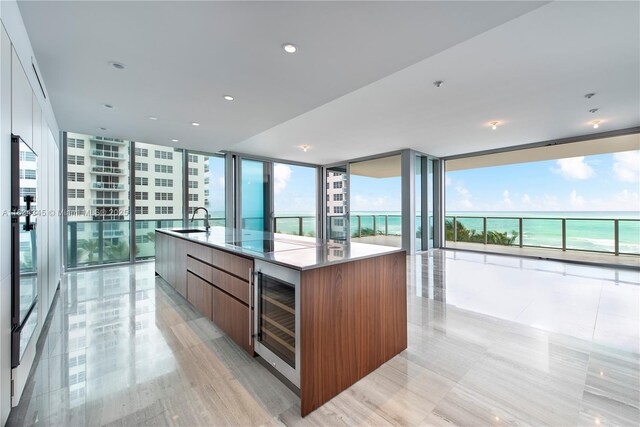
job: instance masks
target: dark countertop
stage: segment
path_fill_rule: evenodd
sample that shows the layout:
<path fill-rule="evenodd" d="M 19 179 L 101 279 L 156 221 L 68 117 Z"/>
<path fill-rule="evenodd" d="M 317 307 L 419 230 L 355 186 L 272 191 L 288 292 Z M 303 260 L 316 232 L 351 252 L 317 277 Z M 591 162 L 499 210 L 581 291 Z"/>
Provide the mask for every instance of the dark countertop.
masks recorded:
<path fill-rule="evenodd" d="M 236 254 L 271 262 L 299 270 L 305 270 L 393 253 L 404 252 L 402 248 L 356 243 L 346 244 L 342 242 L 325 240 L 316 238 L 264 232 L 249 230 L 241 230 L 224 227 L 211 227 L 210 232 L 180 233 L 181 228 L 155 229 L 157 231 L 179 238 L 230 252 Z"/>

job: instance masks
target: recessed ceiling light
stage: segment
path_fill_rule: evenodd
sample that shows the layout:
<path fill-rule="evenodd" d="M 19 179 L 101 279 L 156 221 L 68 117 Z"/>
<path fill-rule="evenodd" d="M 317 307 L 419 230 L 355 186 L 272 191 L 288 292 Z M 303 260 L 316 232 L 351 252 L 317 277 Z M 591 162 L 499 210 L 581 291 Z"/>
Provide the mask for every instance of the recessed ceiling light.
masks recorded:
<path fill-rule="evenodd" d="M 590 99 L 591 98 L 597 94 L 595 93 L 588 93 L 584 95 L 584 98 Z"/>
<path fill-rule="evenodd" d="M 286 43 L 282 46 L 285 52 L 291 54 L 297 52 L 297 47 L 294 45 L 290 43 Z"/>
<path fill-rule="evenodd" d="M 307 152 L 311 147 L 308 145 L 301 145 L 300 148 L 305 152 Z"/>
<path fill-rule="evenodd" d="M 436 86 L 438 88 L 442 87 L 444 83 L 444 81 L 438 80 L 433 83 L 435 87 Z"/>
<path fill-rule="evenodd" d="M 102 105 L 106 108 L 112 109 L 113 107 L 113 105 L 109 104 L 104 104 Z"/>
<path fill-rule="evenodd" d="M 599 128 L 599 125 L 600 121 L 593 121 L 592 124 L 593 124 L 593 128 L 595 129 Z"/>
<path fill-rule="evenodd" d="M 180 141 L 177 139 L 172 139 L 171 142 L 175 142 L 173 143 L 178 142 Z"/>
<path fill-rule="evenodd" d="M 122 70 L 126 68 L 126 66 L 122 63 L 116 61 L 112 61 L 108 63 L 114 68 L 120 70 Z"/>
<path fill-rule="evenodd" d="M 158 118 L 154 116 L 149 116 L 149 118 L 148 116 L 149 120 L 153 120 L 154 121 L 158 120 Z"/>
<path fill-rule="evenodd" d="M 224 95 L 223 98 L 228 101 L 233 101 L 234 99 L 234 97 L 230 95 Z"/>
<path fill-rule="evenodd" d="M 496 130 L 499 123 L 498 121 L 495 121 L 490 123 L 491 127 L 492 130 Z"/>
<path fill-rule="evenodd" d="M 200 126 L 200 123 L 196 122 L 192 122 L 191 125 L 194 126 Z"/>
<path fill-rule="evenodd" d="M 596 108 L 592 108 L 594 109 L 590 109 L 589 112 L 591 113 L 595 113 L 600 109 Z"/>
<path fill-rule="evenodd" d="M 98 129 L 102 131 L 106 131 L 108 129 L 104 127 L 98 127 Z"/>

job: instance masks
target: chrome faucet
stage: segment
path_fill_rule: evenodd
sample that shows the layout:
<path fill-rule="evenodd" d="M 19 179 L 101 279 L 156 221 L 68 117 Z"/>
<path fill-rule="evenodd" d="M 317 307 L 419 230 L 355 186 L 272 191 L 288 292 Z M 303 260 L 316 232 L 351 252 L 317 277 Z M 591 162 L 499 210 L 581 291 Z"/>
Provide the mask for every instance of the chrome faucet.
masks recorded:
<path fill-rule="evenodd" d="M 193 215 L 191 219 L 191 222 L 193 222 L 195 218 L 196 213 L 201 209 L 205 211 L 204 224 L 207 233 L 208 233 L 210 228 L 209 219 L 208 220 L 209 215 L 208 210 L 204 207 L 199 207 L 194 210 Z"/>

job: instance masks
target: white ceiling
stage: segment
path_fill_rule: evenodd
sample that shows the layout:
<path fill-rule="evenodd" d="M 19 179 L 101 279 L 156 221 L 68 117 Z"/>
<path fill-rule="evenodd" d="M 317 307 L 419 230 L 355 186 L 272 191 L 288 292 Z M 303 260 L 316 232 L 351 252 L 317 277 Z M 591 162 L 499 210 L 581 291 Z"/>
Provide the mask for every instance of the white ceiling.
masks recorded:
<path fill-rule="evenodd" d="M 170 139 L 181 139 L 177 146 L 208 151 L 227 149 L 278 158 L 318 163 L 327 163 L 409 147 L 440 156 L 591 133 L 588 122 L 598 116 L 603 131 L 640 125 L 640 64 L 639 3 L 631 2 L 395 2 L 66 2 L 20 2 L 20 8 L 61 129 L 171 145 Z M 301 47 L 296 55 L 285 55 L 280 46 L 290 40 Z M 486 123 L 495 119 L 505 123 L 496 131 L 488 130 Z M 107 64 L 114 60 L 127 64 L 126 70 L 117 71 Z M 232 103 L 221 99 L 227 92 L 237 98 Z M 437 90 L 431 82 L 445 79 L 445 85 Z M 584 92 L 598 92 L 590 101 L 583 98 Z M 594 116 L 586 111 L 594 106 L 602 109 Z M 304 144 L 312 146 L 306 153 L 297 147 Z M 104 103 L 114 104 L 112 111 L 103 107 Z M 200 127 L 190 126 L 191 121 L 203 123 Z"/>

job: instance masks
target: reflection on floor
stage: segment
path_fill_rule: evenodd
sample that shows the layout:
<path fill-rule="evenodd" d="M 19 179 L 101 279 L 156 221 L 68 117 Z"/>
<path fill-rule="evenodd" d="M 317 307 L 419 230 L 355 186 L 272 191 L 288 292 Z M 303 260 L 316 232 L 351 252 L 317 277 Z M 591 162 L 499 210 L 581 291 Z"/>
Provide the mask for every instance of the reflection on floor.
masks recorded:
<path fill-rule="evenodd" d="M 78 272 L 67 275 L 41 353 L 20 405 L 12 413 L 8 425 L 294 425 L 359 425 L 364 424 L 387 425 L 635 425 L 639 425 L 640 375 L 639 361 L 640 280 L 638 272 L 607 269 L 449 251 L 435 251 L 431 254 L 409 258 L 409 348 L 307 417 L 300 419 L 298 399 L 260 364 L 248 357 L 155 274 L 153 263 Z"/>

